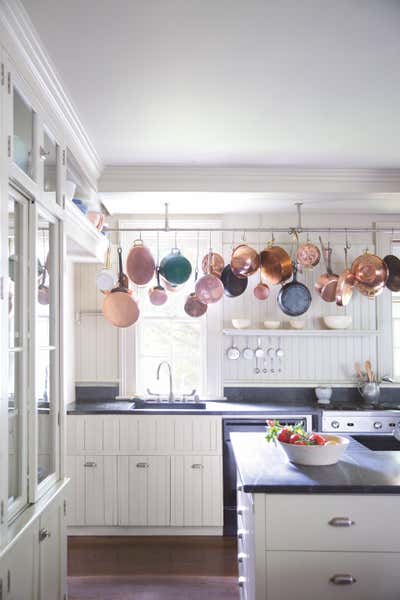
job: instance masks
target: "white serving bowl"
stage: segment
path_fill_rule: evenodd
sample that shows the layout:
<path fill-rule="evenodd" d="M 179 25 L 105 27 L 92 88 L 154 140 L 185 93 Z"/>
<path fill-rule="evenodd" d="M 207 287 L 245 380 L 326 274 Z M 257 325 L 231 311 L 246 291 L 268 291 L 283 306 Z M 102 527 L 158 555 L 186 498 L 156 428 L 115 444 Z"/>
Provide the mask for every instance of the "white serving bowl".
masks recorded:
<path fill-rule="evenodd" d="M 290 327 L 293 329 L 299 330 L 304 329 L 306 322 L 305 320 L 299 319 L 292 319 L 290 320 L 289 321 Z"/>
<path fill-rule="evenodd" d="M 263 323 L 264 327 L 267 329 L 279 329 L 281 325 L 281 321 L 277 320 L 265 320 Z"/>
<path fill-rule="evenodd" d="M 323 321 L 325 325 L 328 329 L 347 329 L 351 326 L 352 322 L 352 317 L 347 315 L 329 315 L 323 317 Z"/>
<path fill-rule="evenodd" d="M 248 319 L 232 319 L 232 324 L 234 328 L 239 329 L 243 329 L 247 328 L 251 325 L 251 321 Z"/>
<path fill-rule="evenodd" d="M 337 442 L 336 444 L 321 446 L 298 446 L 291 444 L 277 441 L 278 445 L 284 450 L 290 462 L 303 465 L 312 466 L 324 466 L 336 464 L 339 461 L 346 450 L 349 443 L 349 439 L 341 436 L 326 434 L 318 434 L 323 436 L 328 441 L 333 441 Z"/>

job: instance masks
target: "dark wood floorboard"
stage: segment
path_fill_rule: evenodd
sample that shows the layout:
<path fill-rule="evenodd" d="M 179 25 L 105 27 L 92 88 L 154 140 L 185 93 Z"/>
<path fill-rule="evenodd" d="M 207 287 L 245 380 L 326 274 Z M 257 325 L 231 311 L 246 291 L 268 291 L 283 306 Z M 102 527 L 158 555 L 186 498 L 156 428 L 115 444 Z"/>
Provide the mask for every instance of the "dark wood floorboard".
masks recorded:
<path fill-rule="evenodd" d="M 237 600 L 239 596 L 237 591 L 236 540 L 231 538 L 209 537 L 161 537 L 69 537 L 68 552 L 69 600 L 232 600 Z"/>

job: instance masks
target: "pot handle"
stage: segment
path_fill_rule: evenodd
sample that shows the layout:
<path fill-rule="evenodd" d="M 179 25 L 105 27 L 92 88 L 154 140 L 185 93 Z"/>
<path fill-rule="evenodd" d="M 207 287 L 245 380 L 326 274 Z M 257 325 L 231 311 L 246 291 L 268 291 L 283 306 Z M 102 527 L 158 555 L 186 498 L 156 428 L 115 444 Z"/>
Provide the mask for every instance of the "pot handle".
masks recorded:
<path fill-rule="evenodd" d="M 123 274 L 122 255 L 122 248 L 120 247 L 118 247 L 117 252 L 118 252 L 119 272 L 118 276 L 119 286 L 122 287 L 123 287 Z"/>

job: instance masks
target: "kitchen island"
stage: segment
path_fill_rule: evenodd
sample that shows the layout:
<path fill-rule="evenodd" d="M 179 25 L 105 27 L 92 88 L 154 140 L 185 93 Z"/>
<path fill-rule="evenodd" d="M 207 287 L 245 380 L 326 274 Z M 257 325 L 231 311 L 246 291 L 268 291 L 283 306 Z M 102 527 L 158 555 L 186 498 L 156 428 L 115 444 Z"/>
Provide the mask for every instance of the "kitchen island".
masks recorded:
<path fill-rule="evenodd" d="M 238 470 L 238 546 L 239 584 L 242 600 L 285 600 L 294 597 L 298 600 L 351 598 L 355 600 L 398 599 L 400 584 L 400 523 L 397 515 L 400 505 L 400 452 L 373 452 L 352 439 L 342 460 L 336 465 L 325 467 L 307 467 L 290 463 L 280 448 L 266 442 L 263 434 L 232 433 L 231 437 Z"/>

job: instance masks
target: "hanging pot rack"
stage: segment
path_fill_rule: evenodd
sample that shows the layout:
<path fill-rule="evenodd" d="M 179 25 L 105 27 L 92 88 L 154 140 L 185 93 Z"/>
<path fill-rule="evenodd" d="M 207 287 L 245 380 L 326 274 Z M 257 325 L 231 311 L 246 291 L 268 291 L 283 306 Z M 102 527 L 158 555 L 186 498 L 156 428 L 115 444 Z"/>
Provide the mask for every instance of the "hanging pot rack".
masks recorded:
<path fill-rule="evenodd" d="M 304 233 L 341 233 L 345 234 L 352 233 L 389 233 L 400 232 L 400 227 L 303 227 L 302 222 L 301 207 L 303 203 L 297 202 L 295 204 L 297 211 L 297 225 L 294 227 L 275 227 L 271 226 L 267 227 L 218 227 L 214 228 L 206 227 L 170 227 L 169 222 L 169 210 L 168 203 L 165 203 L 164 220 L 164 227 L 114 227 L 104 226 L 105 233 L 118 232 L 151 232 L 155 233 L 159 232 L 172 233 L 188 232 L 221 233 L 285 233 L 292 235 Z"/>

